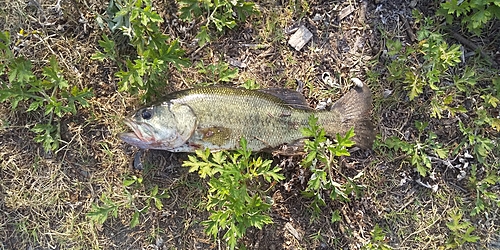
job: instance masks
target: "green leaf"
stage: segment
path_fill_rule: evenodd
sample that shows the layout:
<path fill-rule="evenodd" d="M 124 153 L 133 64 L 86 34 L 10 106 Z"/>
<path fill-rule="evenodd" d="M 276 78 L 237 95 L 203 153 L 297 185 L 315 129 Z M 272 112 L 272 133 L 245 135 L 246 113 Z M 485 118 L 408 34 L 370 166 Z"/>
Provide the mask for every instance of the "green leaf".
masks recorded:
<path fill-rule="evenodd" d="M 421 164 L 419 160 L 420 160 L 420 156 L 419 158 L 416 152 L 415 153 L 411 160 L 412 165 L 416 166 L 417 170 L 421 176 L 425 177 L 427 175 L 428 169 L 426 166 Z"/>
<path fill-rule="evenodd" d="M 36 78 L 32 71 L 32 66 L 31 61 L 27 60 L 22 57 L 18 57 L 13 60 L 8 66 L 10 69 L 9 75 L 8 79 L 10 83 L 14 83 L 23 84 L 28 83 L 34 78 Z"/>
<path fill-rule="evenodd" d="M 477 29 L 481 27 L 485 24 L 492 18 L 492 14 L 490 13 L 488 9 L 484 9 L 478 11 L 470 17 L 471 21 L 471 22 L 468 26 L 468 27 L 472 27 L 472 30 Z"/>
<path fill-rule="evenodd" d="M 442 159 L 446 159 L 448 156 L 448 150 L 440 148 L 435 148 L 434 150 L 437 155 Z"/>
<path fill-rule="evenodd" d="M 459 17 L 462 12 L 460 6 L 458 3 L 458 0 L 448 0 L 450 1 L 446 1 L 442 3 L 441 4 L 441 8 L 446 9 L 448 14 L 455 14 Z"/>
<path fill-rule="evenodd" d="M 56 150 L 59 146 L 59 139 L 58 128 L 55 126 L 49 123 L 45 124 L 38 124 L 34 126 L 31 130 L 37 134 L 34 139 L 35 142 L 42 143 L 44 150 L 49 151 Z"/>
<path fill-rule="evenodd" d="M 480 237 L 473 235 L 470 234 L 475 230 L 475 228 L 471 226 L 466 229 L 466 233 L 463 235 L 463 239 L 467 242 L 469 242 L 473 243 L 478 241 L 479 239 L 480 241 Z"/>
<path fill-rule="evenodd" d="M 190 21 L 193 19 L 192 16 L 197 17 L 201 15 L 202 14 L 202 10 L 201 10 L 197 0 L 180 0 L 179 3 L 181 7 L 179 11 L 181 13 L 179 17 L 181 20 L 185 20 Z"/>
<path fill-rule="evenodd" d="M 332 214 L 331 219 L 331 223 L 333 223 L 341 221 L 342 217 L 341 219 L 340 212 L 337 210 L 335 210 Z"/>
<path fill-rule="evenodd" d="M 499 132 L 500 132 L 500 119 L 498 118 L 491 118 L 489 121 L 489 123 L 493 129 L 494 129 Z"/>
<path fill-rule="evenodd" d="M 123 180 L 123 184 L 126 188 L 127 187 L 135 183 L 137 181 L 134 179 L 127 179 Z"/>
<path fill-rule="evenodd" d="M 390 56 L 394 56 L 400 53 L 402 49 L 402 45 L 401 41 L 397 40 L 388 40 L 387 39 L 386 44 L 388 51 L 388 55 Z"/>
<path fill-rule="evenodd" d="M 156 198 L 154 199 L 155 203 L 155 207 L 159 210 L 162 210 L 163 205 L 160 199 Z"/>
<path fill-rule="evenodd" d="M 36 110 L 43 105 L 43 102 L 41 101 L 33 101 L 30 105 L 28 109 L 27 108 L 26 112 L 34 111 Z"/>
<path fill-rule="evenodd" d="M 104 59 L 108 58 L 107 55 L 103 54 L 105 53 L 99 52 L 94 53 L 91 57 L 91 60 L 97 60 L 102 62 Z"/>
<path fill-rule="evenodd" d="M 130 222 L 129 227 L 132 228 L 133 228 L 139 224 L 139 218 L 140 214 L 139 211 L 135 211 Z"/>

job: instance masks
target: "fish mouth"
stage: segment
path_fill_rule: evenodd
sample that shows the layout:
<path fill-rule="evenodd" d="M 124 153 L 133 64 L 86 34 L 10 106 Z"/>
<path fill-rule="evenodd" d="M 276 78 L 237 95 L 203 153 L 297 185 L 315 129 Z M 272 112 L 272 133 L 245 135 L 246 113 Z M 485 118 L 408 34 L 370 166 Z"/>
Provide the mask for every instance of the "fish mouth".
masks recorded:
<path fill-rule="evenodd" d="M 124 122 L 133 132 L 127 132 L 119 133 L 118 136 L 124 141 L 132 145 L 137 146 L 144 149 L 149 148 L 148 145 L 154 144 L 156 142 L 156 138 L 154 137 L 153 128 L 149 124 L 143 123 L 138 123 L 134 121 L 129 118 L 124 118 Z"/>

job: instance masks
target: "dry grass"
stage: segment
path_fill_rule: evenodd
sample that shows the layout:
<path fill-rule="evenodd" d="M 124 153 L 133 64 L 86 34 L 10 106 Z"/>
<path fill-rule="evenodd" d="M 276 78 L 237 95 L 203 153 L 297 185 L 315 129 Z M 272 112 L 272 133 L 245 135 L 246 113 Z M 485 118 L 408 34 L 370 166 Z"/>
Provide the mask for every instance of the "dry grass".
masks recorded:
<path fill-rule="evenodd" d="M 130 168 L 135 149 L 119 141 L 116 134 L 126 129 L 120 120 L 140 104 L 137 97 L 117 92 L 115 73 L 118 69 L 114 63 L 91 61 L 90 56 L 99 49 L 97 42 L 103 32 L 95 22 L 96 14 L 104 12 L 108 3 L 89 0 L 70 2 L 45 2 L 12 0 L 0 7 L 0 29 L 12 31 L 16 54 L 30 59 L 38 72 L 46 64 L 50 55 L 55 55 L 69 83 L 82 87 L 90 87 L 95 91 L 89 107 L 74 116 L 66 116 L 61 119 L 61 148 L 52 154 L 45 153 L 39 144 L 34 143 L 29 129 L 41 119 L 41 115 L 22 112 L 26 107 L 13 111 L 4 103 L 0 108 L 0 212 L 0 249 L 39 249 L 56 248 L 69 249 L 217 249 L 225 244 L 206 237 L 200 224 L 208 215 L 203 206 L 206 183 L 180 166 L 186 155 L 154 151 L 146 152 L 143 161 L 151 164 L 143 172 Z M 440 188 L 435 192 L 419 184 L 412 166 L 401 161 L 402 156 L 376 151 L 370 154 L 356 151 L 352 157 L 343 160 L 342 170 L 351 177 L 364 173 L 358 184 L 365 185 L 364 194 L 349 203 L 329 202 L 318 218 L 312 218 L 308 205 L 310 201 L 299 194 L 305 184 L 299 180 L 303 175 L 296 158 L 274 158 L 275 162 L 284 164 L 286 180 L 272 191 L 274 203 L 271 215 L 275 223 L 261 230 L 251 229 L 243 241 L 250 249 L 358 249 L 372 239 L 370 233 L 377 223 L 385 230 L 387 244 L 396 249 L 436 249 L 445 245 L 450 233 L 446 226 L 450 209 L 470 209 L 474 198 L 464 181 L 457 181 L 456 174 L 440 168 L 433 183 Z M 350 77 L 367 79 L 366 72 L 373 70 L 383 43 L 376 28 L 380 28 L 394 37 L 406 37 L 404 24 L 390 19 L 384 24 L 381 20 L 399 12 L 401 6 L 396 0 L 380 13 L 375 13 L 375 6 L 352 3 L 355 11 L 341 22 L 333 20 L 340 10 L 351 3 L 307 1 L 294 1 L 280 6 L 271 1 L 260 2 L 263 19 L 255 18 L 200 50 L 191 46 L 194 34 L 185 34 L 169 26 L 164 27 L 171 36 L 180 38 L 194 64 L 202 60 L 205 64 L 223 62 L 230 58 L 245 62 L 248 66 L 240 70 L 237 82 L 253 79 L 263 87 L 282 87 L 295 88 L 297 78 L 307 84 L 304 92 L 312 104 L 330 97 L 335 99 L 351 86 Z M 374 120 L 378 123 L 382 140 L 394 134 L 415 133 L 408 124 L 413 124 L 416 107 L 403 103 L 394 95 L 388 98 L 381 96 L 384 89 L 392 87 L 383 79 L 369 83 L 375 95 Z M 464 248 L 486 248 L 499 239 L 499 208 L 494 206 L 486 215 L 471 220 L 481 238 L 479 244 L 468 244 Z M 300 53 L 288 47 L 283 29 L 297 22 L 300 16 L 306 16 L 302 20 L 314 33 L 314 40 Z M 206 78 L 193 66 L 180 71 L 173 71 L 164 92 L 195 86 Z M 146 207 L 147 195 L 155 185 L 169 193 L 170 198 L 162 199 L 163 209 L 151 208 L 140 216 L 140 224 L 133 228 L 128 227 L 135 210 Z M 94 205 L 103 206 L 103 194 L 119 206 L 117 218 L 110 218 L 101 226 L 87 215 Z M 343 88 L 337 89 L 326 86 L 321 80 L 322 72 L 329 72 Z M 163 17 L 172 17 L 176 7 L 168 2 L 157 6 Z M 144 178 L 143 185 L 124 187 L 123 181 L 134 176 Z M 311 20 L 315 13 L 328 14 L 333 19 L 316 22 Z M 331 212 L 340 211 L 341 222 L 331 223 Z M 304 10 L 304 3 L 308 3 L 309 11 Z M 22 29 L 25 35 L 15 35 Z M 248 45 L 262 45 L 258 49 Z M 492 192 L 500 193 L 497 186 Z"/>

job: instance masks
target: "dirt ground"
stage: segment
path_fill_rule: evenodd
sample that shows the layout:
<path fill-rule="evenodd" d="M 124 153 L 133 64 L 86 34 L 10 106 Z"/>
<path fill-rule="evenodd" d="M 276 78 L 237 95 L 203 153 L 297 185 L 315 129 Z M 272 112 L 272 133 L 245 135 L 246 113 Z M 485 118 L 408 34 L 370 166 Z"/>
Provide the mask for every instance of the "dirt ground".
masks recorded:
<path fill-rule="evenodd" d="M 98 42 L 104 32 L 95 18 L 105 12 L 109 2 L 94 0 L 50 1 L 8 0 L 1 4 L 0 28 L 12 32 L 15 53 L 31 59 L 36 70 L 46 65 L 50 55 L 55 55 L 67 79 L 77 87 L 92 87 L 94 95 L 88 108 L 80 109 L 77 115 L 68 115 L 61 118 L 61 148 L 48 154 L 32 139 L 34 135 L 29 129 L 44 116 L 34 113 L 27 113 L 24 104 L 13 112 L 8 102 L 1 105 L 0 154 L 0 248 L 8 249 L 222 249 L 226 243 L 208 238 L 201 223 L 208 215 L 203 206 L 207 182 L 181 166 L 187 155 L 151 150 L 144 153 L 141 160 L 149 166 L 143 170 L 133 169 L 132 162 L 137 149 L 120 141 L 117 134 L 127 129 L 121 120 L 141 105 L 139 98 L 117 90 L 117 65 L 109 61 L 99 62 L 89 58 L 100 49 Z M 155 1 L 156 10 L 164 19 L 164 32 L 179 41 L 194 66 L 180 70 L 172 69 L 165 84 L 164 93 L 187 88 L 208 80 L 194 65 L 202 61 L 205 65 L 223 62 L 239 66 L 239 74 L 232 85 L 237 87 L 251 78 L 262 87 L 283 87 L 295 89 L 298 80 L 306 83 L 303 93 L 313 107 L 329 98 L 336 100 L 352 86 L 351 78 L 357 77 L 370 86 L 374 96 L 373 120 L 377 126 L 380 142 L 389 136 L 404 134 L 411 138 L 415 136 L 414 120 L 427 120 L 443 138 L 457 138 L 459 131 L 452 126 L 454 119 L 432 120 L 414 105 L 408 105 L 404 95 L 384 97 L 385 92 L 396 89 L 382 77 L 375 82 L 368 80 L 367 72 L 383 71 L 378 61 L 387 59 L 384 38 L 397 38 L 405 44 L 411 44 L 417 27 L 413 23 L 411 11 L 417 9 L 426 14 L 432 14 L 437 4 L 431 1 L 397 1 L 393 0 L 357 1 L 258 1 L 262 16 L 252 18 L 203 47 L 197 45 L 195 39 L 196 26 L 178 20 L 178 7 L 174 0 Z M 319 217 L 312 217 L 309 199 L 301 195 L 310 174 L 299 166 L 300 156 L 291 157 L 263 155 L 284 167 L 285 180 L 275 186 L 271 193 L 274 202 L 271 213 L 273 223 L 260 230 L 251 228 L 241 242 L 249 249 L 360 249 L 372 240 L 371 232 L 377 224 L 386 233 L 382 242 L 395 249 L 442 249 L 450 235 L 448 213 L 452 208 L 467 206 L 474 198 L 465 180 L 458 179 L 456 169 L 437 168 L 434 177 L 421 178 L 411 165 L 375 150 L 357 150 L 349 157 L 342 158 L 340 168 L 346 176 L 353 177 L 362 174 L 357 183 L 363 186 L 363 194 L 346 203 L 328 200 Z M 481 239 L 476 243 L 463 245 L 463 249 L 500 249 L 499 212 L 497 206 L 484 216 L 470 219 Z M 152 208 L 140 216 L 139 226 L 129 228 L 134 209 L 144 207 L 147 200 L 140 196 L 155 184 L 171 196 L 162 200 L 163 209 Z M 103 194 L 120 207 L 116 217 L 111 216 L 101 225 L 92 221 L 87 215 L 95 204 L 103 204 Z M 308 27 L 314 38 L 299 52 L 287 44 L 290 35 L 285 31 L 301 25 Z M 122 180 L 133 176 L 143 177 L 144 187 L 135 190 L 125 187 Z M 340 87 L 332 88 L 321 79 L 326 71 Z M 497 38 L 483 49 L 498 53 L 500 42 Z M 333 211 L 340 211 L 340 221 L 332 222 Z M 438 186 L 435 191 L 420 183 Z M 497 186 L 491 192 L 500 193 Z"/>

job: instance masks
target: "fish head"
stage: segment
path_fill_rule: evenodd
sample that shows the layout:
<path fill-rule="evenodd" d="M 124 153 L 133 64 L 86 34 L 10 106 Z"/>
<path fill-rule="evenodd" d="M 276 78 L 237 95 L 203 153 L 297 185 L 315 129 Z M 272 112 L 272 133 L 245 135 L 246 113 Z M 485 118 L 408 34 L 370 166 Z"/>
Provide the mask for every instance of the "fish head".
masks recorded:
<path fill-rule="evenodd" d="M 133 131 L 118 134 L 120 138 L 127 143 L 138 147 L 142 149 L 150 149 L 171 150 L 181 146 L 191 137 L 196 127 L 196 117 L 189 106 L 170 102 L 160 104 L 142 108 L 138 110 L 130 117 L 124 119 L 124 123 Z"/>

